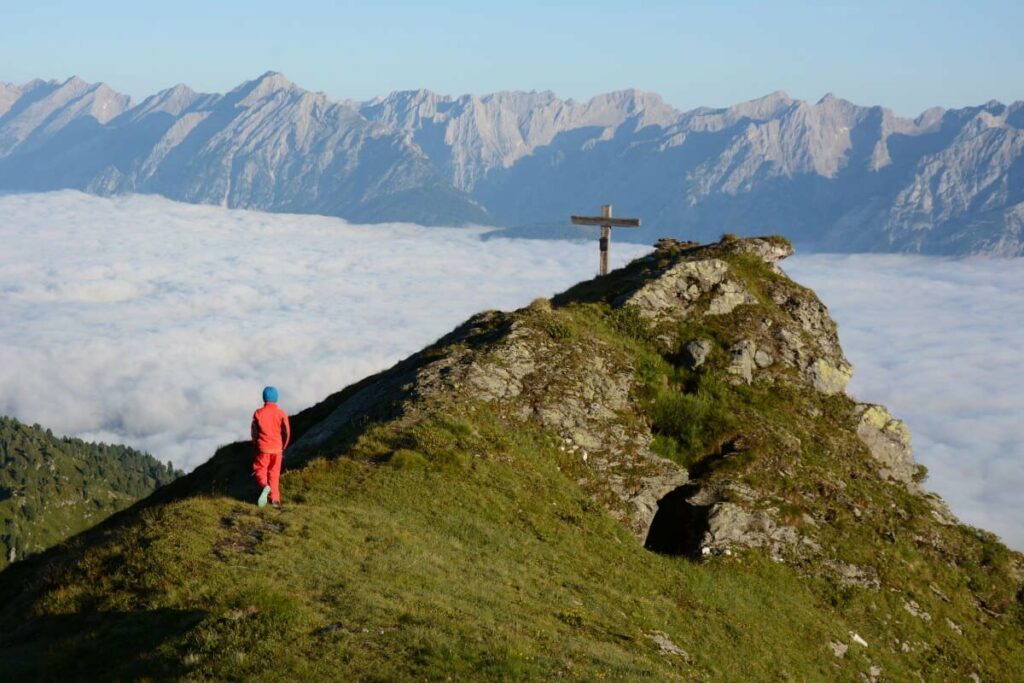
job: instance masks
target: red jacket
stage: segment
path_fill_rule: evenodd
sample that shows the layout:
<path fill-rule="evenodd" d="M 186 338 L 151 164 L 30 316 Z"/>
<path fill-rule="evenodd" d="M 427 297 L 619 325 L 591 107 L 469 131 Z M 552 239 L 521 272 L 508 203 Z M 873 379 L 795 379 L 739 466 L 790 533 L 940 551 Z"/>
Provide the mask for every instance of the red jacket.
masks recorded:
<path fill-rule="evenodd" d="M 282 453 L 289 443 L 290 439 L 290 425 L 288 417 L 275 403 L 267 402 L 264 406 L 254 412 L 251 428 L 252 439 L 256 451 L 263 453 Z"/>

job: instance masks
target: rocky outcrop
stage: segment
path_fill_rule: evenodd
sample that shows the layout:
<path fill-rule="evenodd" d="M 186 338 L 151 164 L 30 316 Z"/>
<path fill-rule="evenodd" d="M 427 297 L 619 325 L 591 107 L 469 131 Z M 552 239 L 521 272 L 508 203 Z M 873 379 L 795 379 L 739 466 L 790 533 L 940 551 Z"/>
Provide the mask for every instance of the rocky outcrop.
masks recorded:
<path fill-rule="evenodd" d="M 666 239 L 654 255 L 690 254 L 664 268 L 658 275 L 619 295 L 614 302 L 619 306 L 634 306 L 669 345 L 680 344 L 684 360 L 692 367 L 698 367 L 712 350 L 710 340 L 674 339 L 673 325 L 695 317 L 729 315 L 741 307 L 758 304 L 758 298 L 717 253 L 746 254 L 755 256 L 777 270 L 777 262 L 792 253 L 792 248 L 786 241 L 763 238 L 744 239 L 728 238 L 717 244 L 719 252 L 705 251 Z M 764 318 L 758 327 L 748 329 L 751 335 L 722 350 L 731 358 L 729 370 L 738 380 L 750 384 L 760 370 L 773 366 L 778 362 L 797 369 L 802 377 L 820 392 L 829 395 L 843 392 L 854 371 L 840 348 L 835 324 L 824 305 L 813 295 L 785 279 L 757 283 L 786 316 L 774 319 Z"/>
<path fill-rule="evenodd" d="M 753 370 L 755 366 L 754 357 L 757 351 L 757 346 L 752 340 L 743 340 L 729 348 L 730 358 L 730 363 L 726 370 L 735 377 L 747 384 L 751 383 L 753 376 Z"/>
<path fill-rule="evenodd" d="M 750 548 L 767 547 L 773 556 L 781 559 L 783 551 L 797 544 L 801 537 L 793 527 L 778 524 L 770 513 L 765 511 L 751 511 L 735 503 L 719 502 L 711 506 L 708 518 L 708 530 L 702 542 L 702 553 L 722 553 L 733 548 L 742 547 Z"/>
<path fill-rule="evenodd" d="M 651 434 L 644 424 L 620 417 L 629 413 L 636 390 L 635 369 L 607 345 L 596 339 L 581 339 L 570 345 L 559 343 L 543 333 L 543 317 L 551 315 L 549 306 L 537 301 L 531 306 L 526 320 L 512 322 L 500 337 L 483 353 L 469 351 L 453 363 L 446 363 L 441 377 L 432 365 L 422 371 L 420 385 L 442 393 L 467 390 L 477 399 L 506 405 L 509 414 L 522 421 L 534 421 L 555 433 L 562 441 L 561 448 L 579 456 L 587 474 L 580 483 L 601 499 L 616 501 L 608 510 L 641 540 L 646 537 L 661 497 L 689 480 L 685 469 L 651 452 Z"/>
<path fill-rule="evenodd" d="M 859 404 L 856 410 L 857 434 L 867 447 L 870 453 L 879 462 L 879 476 L 899 481 L 913 488 L 917 487 L 916 481 L 920 468 L 913 459 L 910 432 L 902 421 L 894 418 L 884 406 L 868 404 Z"/>
<path fill-rule="evenodd" d="M 581 339 L 567 345 L 544 331 L 552 308 L 546 300 L 540 300 L 514 315 L 491 312 L 480 314 L 438 343 L 445 353 L 424 352 L 411 358 L 353 394 L 291 447 L 288 457 L 298 460 L 311 457 L 331 444 L 331 439 L 354 421 L 413 413 L 418 405 L 453 396 L 496 404 L 513 420 L 538 424 L 558 436 L 561 449 L 578 457 L 586 470 L 580 484 L 608 506 L 609 512 L 641 540 L 646 537 L 661 497 L 688 481 L 686 469 L 651 452 L 651 434 L 647 426 L 634 419 L 622 419 L 632 411 L 636 384 L 635 369 L 607 344 L 595 339 Z"/>
<path fill-rule="evenodd" d="M 747 253 L 753 255 L 772 266 L 773 272 L 779 273 L 783 272 L 777 267 L 777 263 L 794 254 L 794 248 L 788 241 L 770 238 L 755 238 L 751 239 L 736 240 L 735 250 L 739 253 Z"/>
<path fill-rule="evenodd" d="M 691 470 L 655 452 L 655 434 L 648 414 L 649 389 L 630 351 L 606 338 L 566 324 L 561 308 L 598 295 L 633 334 L 657 340 L 658 351 L 698 376 L 718 373 L 732 383 L 764 391 L 780 383 L 817 396 L 841 393 L 853 370 L 841 352 L 834 322 L 818 298 L 773 269 L 792 248 L 777 239 L 728 239 L 701 247 L 667 240 L 654 253 L 605 278 L 583 284 L 552 301 L 541 299 L 514 313 L 489 312 L 478 315 L 424 351 L 360 386 L 292 446 L 290 457 L 301 460 L 340 446 L 337 440 L 355 421 L 408 419 L 431 404 L 454 400 L 488 404 L 524 428 L 539 427 L 552 435 L 559 450 L 569 456 L 577 483 L 650 549 L 697 556 L 726 554 L 740 548 L 763 548 L 779 560 L 818 556 L 822 551 L 816 528 L 824 519 L 786 517 L 778 503 L 741 481 L 710 476 L 718 462 L 756 456 L 757 445 L 743 436 L 744 430 L 777 430 L 776 425 L 736 425 L 737 433 L 713 446 Z M 858 406 L 856 431 L 878 464 L 880 475 L 920 493 L 913 482 L 916 472 L 905 427 L 879 406 Z M 839 582 L 873 588 L 877 579 L 870 568 L 832 560 L 824 569 Z M 777 435 L 790 457 L 798 458 L 803 446 L 798 436 Z M 936 502 L 936 519 L 949 512 Z M 686 329 L 702 332 L 687 338 Z"/>
<path fill-rule="evenodd" d="M 666 270 L 656 279 L 646 283 L 638 289 L 619 299 L 618 305 L 635 305 L 643 316 L 657 321 L 670 320 L 680 320 L 694 311 L 697 302 L 711 293 L 712 297 L 706 302 L 706 315 L 720 315 L 728 313 L 741 304 L 755 303 L 756 299 L 735 280 L 731 278 L 728 266 L 724 261 L 714 258 L 705 260 L 682 261 Z"/>
<path fill-rule="evenodd" d="M 712 341 L 705 339 L 699 339 L 688 342 L 683 348 L 683 360 L 690 369 L 695 370 L 699 368 L 703 365 L 712 349 Z"/>

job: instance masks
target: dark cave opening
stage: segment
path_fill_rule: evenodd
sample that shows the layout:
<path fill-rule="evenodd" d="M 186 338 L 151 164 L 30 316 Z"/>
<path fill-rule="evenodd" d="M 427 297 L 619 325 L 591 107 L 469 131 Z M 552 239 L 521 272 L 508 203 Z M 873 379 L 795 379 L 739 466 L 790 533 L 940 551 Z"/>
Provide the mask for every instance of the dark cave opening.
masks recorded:
<path fill-rule="evenodd" d="M 698 557 L 701 551 L 701 542 L 709 527 L 708 518 L 711 505 L 696 505 L 687 500 L 699 491 L 699 486 L 695 484 L 687 484 L 675 489 L 661 498 L 645 542 L 645 548 L 657 553 Z"/>

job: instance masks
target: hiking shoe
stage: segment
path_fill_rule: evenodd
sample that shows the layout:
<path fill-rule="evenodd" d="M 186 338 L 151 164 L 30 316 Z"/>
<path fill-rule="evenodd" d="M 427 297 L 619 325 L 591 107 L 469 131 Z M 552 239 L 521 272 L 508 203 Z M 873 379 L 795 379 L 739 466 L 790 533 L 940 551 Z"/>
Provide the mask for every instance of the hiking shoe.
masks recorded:
<path fill-rule="evenodd" d="M 262 508 L 267 505 L 268 500 L 271 490 L 270 486 L 265 486 L 262 490 L 257 502 L 258 507 Z"/>
<path fill-rule="evenodd" d="M 275 509 L 276 509 L 280 510 L 282 506 L 280 501 L 273 501 L 272 503 L 271 501 L 271 506 Z"/>

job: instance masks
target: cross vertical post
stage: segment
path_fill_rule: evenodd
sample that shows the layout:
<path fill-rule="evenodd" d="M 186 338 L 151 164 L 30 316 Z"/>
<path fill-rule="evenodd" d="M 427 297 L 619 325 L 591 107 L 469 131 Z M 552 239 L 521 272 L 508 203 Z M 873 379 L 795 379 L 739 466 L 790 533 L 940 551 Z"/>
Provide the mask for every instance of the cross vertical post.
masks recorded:
<path fill-rule="evenodd" d="M 640 218 L 612 218 L 612 204 L 604 204 L 600 216 L 585 216 L 571 215 L 571 221 L 573 225 L 596 226 L 601 227 L 599 246 L 600 250 L 599 265 L 599 274 L 603 276 L 609 273 L 609 258 L 612 227 L 640 227 Z"/>
<path fill-rule="evenodd" d="M 609 251 L 611 235 L 611 224 L 604 224 L 601 226 L 600 245 L 600 261 L 599 272 L 601 276 L 606 275 L 609 271 Z M 611 218 L 612 214 L 612 204 L 606 204 L 602 206 L 602 218 Z"/>

